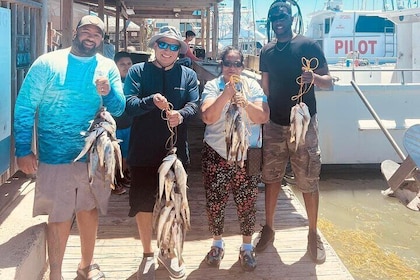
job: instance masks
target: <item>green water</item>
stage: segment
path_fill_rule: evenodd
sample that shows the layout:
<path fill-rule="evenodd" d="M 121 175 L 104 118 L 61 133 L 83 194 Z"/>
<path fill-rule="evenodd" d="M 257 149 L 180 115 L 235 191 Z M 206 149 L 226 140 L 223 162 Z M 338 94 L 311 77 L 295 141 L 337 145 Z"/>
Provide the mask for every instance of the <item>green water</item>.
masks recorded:
<path fill-rule="evenodd" d="M 319 219 L 331 222 L 335 231 L 339 232 L 338 236 L 328 236 L 328 232 L 323 232 L 329 243 L 333 246 L 348 269 L 356 279 L 373 279 L 374 275 L 364 272 L 345 261 L 354 258 L 354 249 L 341 248 L 340 233 L 356 232 L 361 234 L 362 238 L 369 237 L 380 250 L 380 254 L 369 256 L 362 255 L 360 261 L 369 263 L 368 259 L 364 260 L 363 258 L 377 258 L 392 254 L 398 255 L 404 265 L 420 272 L 420 212 L 410 210 L 403 205 L 395 198 L 383 196 L 380 191 L 386 189 L 387 185 L 381 174 L 379 167 L 366 169 L 333 169 L 323 170 L 320 183 L 320 200 Z M 407 276 L 400 275 L 396 279 L 413 279 Z M 355 240 L 353 246 L 364 246 Z M 300 199 L 301 195 L 295 192 Z M 416 279 L 420 279 L 420 273 Z M 387 279 L 395 279 L 389 276 Z"/>

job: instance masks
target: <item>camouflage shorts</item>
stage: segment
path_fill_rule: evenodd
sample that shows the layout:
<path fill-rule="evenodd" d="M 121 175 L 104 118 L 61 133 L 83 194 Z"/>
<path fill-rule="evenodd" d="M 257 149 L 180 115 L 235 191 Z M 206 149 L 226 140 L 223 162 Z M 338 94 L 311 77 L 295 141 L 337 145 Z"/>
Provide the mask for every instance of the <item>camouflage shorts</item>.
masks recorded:
<path fill-rule="evenodd" d="M 318 190 L 319 176 L 321 168 L 320 150 L 318 144 L 318 122 L 315 114 L 311 119 L 305 139 L 305 145 L 299 145 L 295 152 L 296 142 L 290 143 L 290 126 L 283 126 L 270 122 L 264 125 L 263 136 L 263 162 L 262 179 L 264 183 L 277 183 L 281 182 L 285 173 L 287 164 L 289 159 L 295 176 L 296 186 L 299 190 L 305 193 L 313 192 Z"/>

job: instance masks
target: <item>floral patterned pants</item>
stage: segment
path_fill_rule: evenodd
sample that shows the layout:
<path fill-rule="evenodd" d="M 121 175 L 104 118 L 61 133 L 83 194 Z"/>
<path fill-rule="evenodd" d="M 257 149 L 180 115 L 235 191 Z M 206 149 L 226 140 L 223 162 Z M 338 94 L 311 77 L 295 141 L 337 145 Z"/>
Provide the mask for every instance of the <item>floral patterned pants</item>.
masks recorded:
<path fill-rule="evenodd" d="M 206 197 L 206 209 L 208 217 L 209 229 L 213 235 L 222 235 L 224 231 L 225 208 L 229 198 L 230 192 L 232 192 L 234 201 L 237 208 L 237 213 L 239 221 L 241 234 L 245 236 L 253 236 L 256 220 L 256 202 L 258 193 L 257 182 L 257 177 L 247 175 L 245 167 L 241 168 L 235 165 L 229 165 L 226 160 L 222 157 L 207 144 L 205 144 L 202 153 L 202 169 L 204 185 Z"/>

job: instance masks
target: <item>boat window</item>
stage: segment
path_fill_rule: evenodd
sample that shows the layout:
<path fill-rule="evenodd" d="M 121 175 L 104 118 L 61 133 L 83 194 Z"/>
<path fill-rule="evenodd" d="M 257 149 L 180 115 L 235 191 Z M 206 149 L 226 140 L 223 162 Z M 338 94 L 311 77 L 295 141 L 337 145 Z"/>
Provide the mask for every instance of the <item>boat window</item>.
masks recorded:
<path fill-rule="evenodd" d="M 356 26 L 356 30 L 355 31 L 356 33 L 361 32 L 380 32 L 393 33 L 394 31 L 394 24 L 390 21 L 386 19 L 376 16 L 359 16 Z"/>
<path fill-rule="evenodd" d="M 330 29 L 333 19 L 334 18 L 327 18 L 325 19 L 324 28 L 325 28 L 324 32 L 325 34 L 329 34 Z"/>

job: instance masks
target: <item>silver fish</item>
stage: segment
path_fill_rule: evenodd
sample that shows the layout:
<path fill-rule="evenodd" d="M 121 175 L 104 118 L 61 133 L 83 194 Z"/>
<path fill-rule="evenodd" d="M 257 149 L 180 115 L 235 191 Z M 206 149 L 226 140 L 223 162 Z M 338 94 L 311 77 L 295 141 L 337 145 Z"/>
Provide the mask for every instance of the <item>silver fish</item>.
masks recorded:
<path fill-rule="evenodd" d="M 168 203 L 169 202 L 171 198 L 171 194 L 176 184 L 175 181 L 176 177 L 174 172 L 170 169 L 165 176 L 165 182 L 164 180 L 165 190 L 165 195 L 166 203 Z"/>
<path fill-rule="evenodd" d="M 116 137 L 116 125 L 115 121 L 111 115 L 106 109 L 105 107 L 101 107 L 94 119 L 90 124 L 88 132 L 82 132 L 85 136 L 85 144 L 82 150 L 74 160 L 76 161 L 83 157 L 86 154 L 88 154 L 87 163 L 88 161 L 88 175 L 90 184 L 92 184 L 95 172 L 98 169 L 103 172 L 104 179 L 106 183 L 105 184 L 109 183 L 110 188 L 114 188 L 113 182 L 114 184 L 115 169 L 117 166 L 122 170 L 122 159 L 121 150 L 119 146 L 119 141 Z M 122 178 L 124 176 L 121 171 Z"/>
<path fill-rule="evenodd" d="M 160 212 L 157 230 L 157 236 L 158 246 L 160 245 L 159 242 L 161 240 L 161 236 L 163 231 L 163 227 L 165 224 L 168 218 L 171 211 L 174 207 L 174 205 L 172 201 L 170 201 L 168 205 L 163 207 Z"/>
<path fill-rule="evenodd" d="M 174 238 L 175 247 L 174 250 L 177 254 L 178 260 L 178 265 L 181 266 L 184 262 L 184 260 L 182 256 L 183 249 L 183 245 L 185 240 L 185 233 L 183 230 L 183 225 L 176 221 L 175 220 L 172 226 L 172 235 Z"/>
<path fill-rule="evenodd" d="M 305 143 L 305 138 L 308 127 L 310 120 L 310 116 L 308 108 L 305 103 L 301 102 L 292 107 L 291 111 L 290 120 L 290 127 L 291 135 L 290 142 L 296 142 L 295 149 L 297 151 L 298 146 Z"/>
<path fill-rule="evenodd" d="M 77 157 L 72 161 L 75 162 L 82 158 L 89 150 L 93 145 L 95 143 L 96 139 L 104 130 L 104 129 L 99 127 L 99 128 L 93 131 L 89 132 L 84 132 L 80 133 L 83 135 L 83 134 L 87 135 L 85 139 L 85 143 L 84 147 Z"/>
<path fill-rule="evenodd" d="M 176 148 L 174 148 L 174 149 L 170 151 L 168 155 L 163 159 L 161 165 L 160 165 L 158 170 L 159 176 L 159 199 L 161 199 L 163 195 L 163 193 L 165 189 L 165 179 L 168 172 L 177 158 L 176 152 Z"/>

